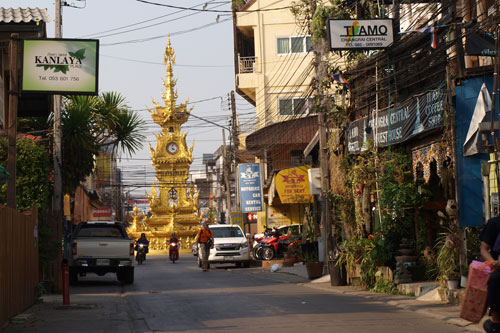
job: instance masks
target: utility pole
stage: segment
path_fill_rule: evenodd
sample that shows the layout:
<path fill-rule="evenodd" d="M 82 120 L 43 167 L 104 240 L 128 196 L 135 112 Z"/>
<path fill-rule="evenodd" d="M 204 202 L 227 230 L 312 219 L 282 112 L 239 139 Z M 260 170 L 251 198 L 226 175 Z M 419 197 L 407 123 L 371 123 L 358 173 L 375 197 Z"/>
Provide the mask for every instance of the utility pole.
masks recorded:
<path fill-rule="evenodd" d="M 61 96 L 57 94 L 53 96 L 54 106 L 54 145 L 53 150 L 54 184 L 53 211 L 58 218 L 60 215 L 62 204 L 62 189 L 61 164 L 62 160 L 61 143 Z M 61 0 L 55 0 L 55 38 L 62 38 L 62 25 Z"/>
<path fill-rule="evenodd" d="M 321 233 L 324 247 L 318 250 L 323 252 L 325 261 L 327 261 L 330 247 L 329 243 L 333 240 L 331 230 L 331 226 L 330 207 L 328 199 L 329 185 L 328 149 L 327 140 L 327 129 L 326 114 L 319 109 L 318 116 L 319 148 L 319 158 L 321 173 L 321 187 L 322 191 L 321 196 Z M 316 76 L 319 78 L 326 74 L 321 72 L 321 49 L 315 47 L 314 51 L 316 71 Z M 319 98 L 323 98 L 323 89 L 320 81 L 318 82 L 316 87 Z M 313 3 L 313 12 L 316 12 L 317 8 L 315 3 Z"/>
<path fill-rule="evenodd" d="M 238 174 L 237 168 L 240 161 L 239 158 L 239 139 L 238 134 L 239 134 L 237 121 L 236 110 L 235 98 L 234 91 L 231 91 L 230 96 L 231 103 L 232 119 L 232 137 L 234 158 L 233 162 L 235 177 L 235 182 L 236 182 Z M 235 195 L 236 193 L 235 203 L 236 211 L 240 211 L 239 189 L 235 185 Z"/>
<path fill-rule="evenodd" d="M 319 154 L 321 174 L 321 188 L 322 192 L 321 197 L 321 217 L 323 241 L 324 241 L 325 260 L 328 260 L 328 256 L 332 239 L 332 233 L 330 211 L 330 204 L 328 199 L 329 185 L 328 149 L 327 140 L 327 133 L 326 129 L 327 125 L 326 118 L 326 114 L 322 112 L 318 112 L 318 119 L 319 143 Z"/>
<path fill-rule="evenodd" d="M 18 78 L 18 54 L 19 34 L 15 33 L 10 36 L 9 48 L 10 52 L 9 56 L 10 58 L 9 92 L 8 129 L 8 157 L 7 170 L 10 175 L 10 179 L 8 180 L 7 195 L 7 206 L 16 210 L 16 164 L 17 154 L 16 145 L 17 127 L 18 95 L 19 91 Z"/>
<path fill-rule="evenodd" d="M 230 222 L 231 214 L 231 202 L 230 183 L 229 178 L 230 168 L 227 148 L 226 144 L 225 135 L 224 129 L 222 129 L 223 147 L 223 154 L 224 158 L 223 165 L 223 170 L 224 178 L 226 189 L 226 200 L 227 204 L 226 204 L 228 219 Z"/>

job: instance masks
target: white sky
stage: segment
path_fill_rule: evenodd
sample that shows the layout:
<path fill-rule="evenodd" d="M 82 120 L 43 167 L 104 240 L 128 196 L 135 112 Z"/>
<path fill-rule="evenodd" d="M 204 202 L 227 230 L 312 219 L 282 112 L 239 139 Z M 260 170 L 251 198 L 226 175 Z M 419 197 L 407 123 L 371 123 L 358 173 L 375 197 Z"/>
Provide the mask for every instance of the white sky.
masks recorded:
<path fill-rule="evenodd" d="M 91 0 L 83 1 L 69 0 L 68 4 L 86 8 L 63 7 L 63 38 L 96 38 L 100 40 L 99 91 L 116 91 L 126 97 L 128 104 L 148 123 L 147 141 L 156 146 L 154 134 L 159 132 L 160 127 L 154 123 L 145 108 L 152 108 L 152 98 L 163 104 L 161 96 L 166 69 L 162 61 L 168 33 L 172 34 L 171 43 L 175 50 L 177 63 L 173 70 L 177 82 L 178 102 L 184 102 L 188 97 L 191 102 L 209 99 L 213 100 L 194 104 L 193 114 L 227 127 L 231 114 L 228 102 L 228 93 L 235 88 L 232 23 L 230 13 L 220 13 L 219 23 L 187 33 L 177 33 L 216 22 L 218 13 L 189 11 L 151 5 L 133 0 Z M 222 143 L 222 129 L 192 117 L 183 127 L 188 134 L 187 143 L 195 142 L 193 170 L 202 169 L 202 154 L 214 152 Z M 125 184 L 150 184 L 154 176 L 154 169 L 150 163 L 150 153 L 147 143 L 141 151 L 130 158 L 122 154 L 121 164 Z M 49 38 L 54 38 L 54 0 L 20 0 L 14 1 L 2 1 L 1 6 L 5 8 L 31 7 L 46 8 L 52 19 L 47 28 Z M 235 93 L 240 122 L 250 130 L 255 113 L 253 107 Z M 202 8 L 204 2 L 200 0 L 150 0 L 156 2 L 176 6 Z M 208 2 L 208 9 L 230 10 L 230 1 L 214 0 Z M 136 189 L 130 187 L 123 190 L 143 195 L 145 190 L 150 191 L 149 187 Z M 164 36 L 150 41 L 134 43 L 128 41 L 148 38 L 156 36 Z M 122 27 L 126 28 L 104 33 L 103 32 Z M 118 42 L 125 42 L 118 45 L 105 45 Z"/>

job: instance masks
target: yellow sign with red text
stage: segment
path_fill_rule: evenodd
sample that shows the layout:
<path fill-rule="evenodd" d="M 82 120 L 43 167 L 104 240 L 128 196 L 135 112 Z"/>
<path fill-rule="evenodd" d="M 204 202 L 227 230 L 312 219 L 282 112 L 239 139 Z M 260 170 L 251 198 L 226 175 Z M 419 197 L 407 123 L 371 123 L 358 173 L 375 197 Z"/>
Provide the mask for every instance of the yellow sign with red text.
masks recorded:
<path fill-rule="evenodd" d="M 308 175 L 308 170 L 312 166 L 301 166 L 286 169 L 279 171 L 276 177 L 276 189 L 280 198 L 281 203 L 313 203 L 313 196 L 310 195 Z"/>

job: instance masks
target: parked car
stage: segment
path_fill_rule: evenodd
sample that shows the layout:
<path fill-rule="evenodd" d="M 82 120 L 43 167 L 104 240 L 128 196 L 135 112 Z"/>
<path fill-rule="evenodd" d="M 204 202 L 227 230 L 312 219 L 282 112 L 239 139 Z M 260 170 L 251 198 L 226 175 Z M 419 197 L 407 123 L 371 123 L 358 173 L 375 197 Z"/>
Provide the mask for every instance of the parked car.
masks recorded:
<path fill-rule="evenodd" d="M 88 273 L 93 273 L 102 276 L 108 273 L 116 273 L 119 281 L 129 284 L 133 283 L 134 279 L 134 269 L 133 265 L 134 257 L 134 240 L 129 238 L 123 224 L 118 222 L 106 221 L 91 221 L 79 223 L 73 233 L 71 238 L 72 252 L 69 263 L 70 284 L 76 284 L 78 280 L 78 276 Z"/>
<path fill-rule="evenodd" d="M 237 267 L 249 267 L 250 265 L 249 234 L 245 235 L 239 225 L 225 224 L 217 224 L 215 225 L 209 225 L 210 230 L 212 230 L 214 234 L 214 248 L 210 249 L 209 259 L 209 263 L 235 263 Z M 201 268 L 201 251 L 198 251 L 198 264 Z"/>

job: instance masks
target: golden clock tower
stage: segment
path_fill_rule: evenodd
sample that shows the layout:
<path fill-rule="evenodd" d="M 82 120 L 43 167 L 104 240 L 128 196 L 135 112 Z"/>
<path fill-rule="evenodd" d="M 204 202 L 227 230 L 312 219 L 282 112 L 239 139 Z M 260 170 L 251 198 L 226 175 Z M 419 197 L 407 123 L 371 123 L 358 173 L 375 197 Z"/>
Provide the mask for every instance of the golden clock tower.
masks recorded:
<path fill-rule="evenodd" d="M 153 100 L 154 110 L 148 110 L 154 122 L 161 126 L 161 133 L 155 135 L 157 140 L 156 150 L 150 144 L 150 150 L 152 157 L 152 163 L 155 167 L 156 173 L 156 179 L 151 186 L 151 195 L 146 193 L 149 201 L 151 216 L 143 219 L 145 223 L 134 230 L 128 230 L 132 237 L 138 237 L 143 231 L 150 242 L 150 249 L 167 249 L 167 242 L 174 230 L 183 247 L 190 248 L 198 229 L 201 218 L 197 216 L 197 202 L 199 192 L 195 194 L 194 185 L 191 181 L 188 187 L 189 170 L 192 160 L 193 145 L 188 149 L 186 142 L 186 133 L 181 131 L 181 125 L 189 119 L 191 109 L 187 109 L 187 101 L 182 104 L 176 105 L 177 95 L 175 88 L 176 80 L 174 80 L 172 67 L 175 62 L 174 50 L 171 46 L 170 37 L 164 55 L 164 62 L 167 68 L 166 77 L 163 81 L 165 89 L 162 95 L 165 106 L 161 106 Z"/>

